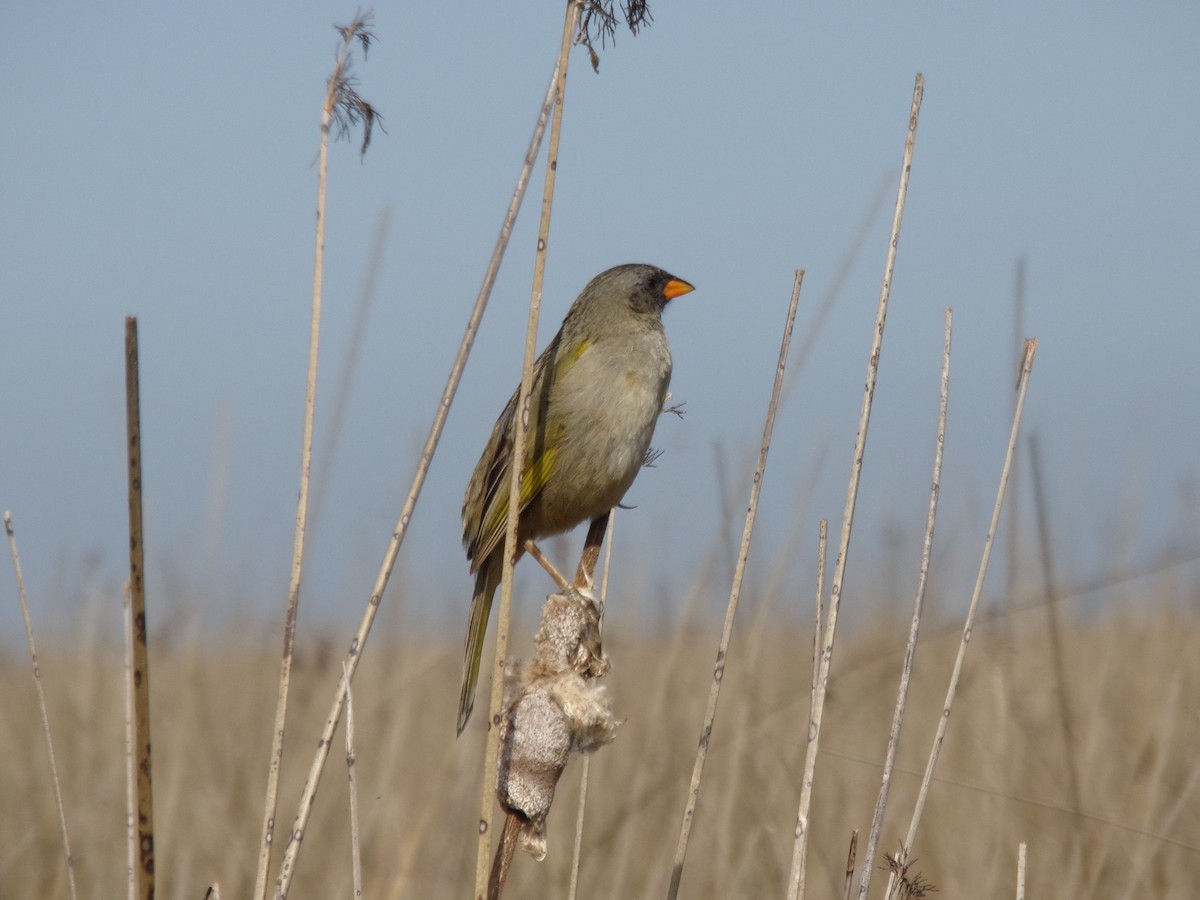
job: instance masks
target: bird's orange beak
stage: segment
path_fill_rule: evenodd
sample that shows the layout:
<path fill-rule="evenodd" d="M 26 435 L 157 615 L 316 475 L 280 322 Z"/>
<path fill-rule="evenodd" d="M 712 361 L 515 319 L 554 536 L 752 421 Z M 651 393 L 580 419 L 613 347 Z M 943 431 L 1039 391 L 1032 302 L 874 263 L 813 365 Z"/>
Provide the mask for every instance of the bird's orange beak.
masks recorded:
<path fill-rule="evenodd" d="M 673 278 L 663 287 L 663 296 L 668 300 L 694 291 L 694 286 L 682 280 Z"/>

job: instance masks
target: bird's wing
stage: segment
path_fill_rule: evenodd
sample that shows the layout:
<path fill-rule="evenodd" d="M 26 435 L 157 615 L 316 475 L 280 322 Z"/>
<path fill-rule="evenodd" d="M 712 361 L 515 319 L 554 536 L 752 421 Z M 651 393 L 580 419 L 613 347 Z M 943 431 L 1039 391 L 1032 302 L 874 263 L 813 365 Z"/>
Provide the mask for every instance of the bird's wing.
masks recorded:
<path fill-rule="evenodd" d="M 463 539 L 474 572 L 504 539 L 510 489 L 512 450 L 515 434 L 518 393 L 514 392 L 496 424 L 488 444 L 468 486 L 464 510 L 472 508 L 483 511 L 476 522 L 468 524 Z M 586 344 L 579 347 L 567 358 L 559 358 L 555 367 L 561 335 L 556 336 L 535 362 L 520 495 L 521 511 L 525 510 L 542 489 L 553 471 L 555 459 L 562 434 L 561 422 L 551 423 L 547 413 L 554 386 L 551 373 L 556 371 L 560 379 L 586 348 Z"/>

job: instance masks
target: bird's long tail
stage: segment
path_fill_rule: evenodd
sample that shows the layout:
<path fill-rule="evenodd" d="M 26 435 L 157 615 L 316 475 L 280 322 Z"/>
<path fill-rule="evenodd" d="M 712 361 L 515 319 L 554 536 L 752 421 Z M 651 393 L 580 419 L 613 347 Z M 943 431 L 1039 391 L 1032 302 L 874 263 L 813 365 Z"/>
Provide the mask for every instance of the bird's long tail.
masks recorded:
<path fill-rule="evenodd" d="M 493 598 L 500 581 L 502 567 L 499 563 L 500 554 L 492 554 L 477 571 L 464 650 L 463 668 L 457 727 L 457 733 L 461 734 L 464 729 L 473 709 L 480 670 L 483 646 Z"/>

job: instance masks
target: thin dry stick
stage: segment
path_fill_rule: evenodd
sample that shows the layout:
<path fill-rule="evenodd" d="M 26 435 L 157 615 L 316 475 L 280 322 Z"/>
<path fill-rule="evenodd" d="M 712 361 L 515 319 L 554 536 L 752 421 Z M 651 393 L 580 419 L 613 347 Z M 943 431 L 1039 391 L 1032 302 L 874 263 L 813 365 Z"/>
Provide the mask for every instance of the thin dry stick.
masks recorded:
<path fill-rule="evenodd" d="M 1025 896 L 1026 866 L 1026 858 L 1027 846 L 1025 842 L 1020 842 L 1018 850 L 1018 865 L 1016 891 L 1016 900 L 1024 900 Z"/>
<path fill-rule="evenodd" d="M 339 682 L 302 794 L 276 885 L 276 897 L 286 897 L 294 871 L 305 828 L 312 809 L 312 804 L 343 708 L 346 679 L 352 680 L 392 571 L 439 441 L 512 232 L 548 121 L 557 78 L 557 66 L 541 108 L 519 176 L 462 340 L 443 391 L 411 484 L 376 579 L 348 653 L 345 672 Z"/>
<path fill-rule="evenodd" d="M 124 702 L 125 722 L 126 804 L 127 876 L 127 897 L 131 900 L 137 900 L 137 869 L 138 844 L 136 828 L 136 792 L 135 788 L 136 776 L 134 757 L 134 730 L 132 697 L 133 659 L 133 637 L 134 631 L 130 582 L 126 579 L 123 586 L 124 654 L 123 676 L 126 687 Z"/>
<path fill-rule="evenodd" d="M 361 853 L 357 785 L 355 773 L 354 724 L 354 707 L 350 683 L 344 662 L 343 664 L 343 681 L 346 686 L 346 724 L 345 731 L 346 761 L 349 791 L 351 830 L 353 897 L 359 898 L 363 897 Z"/>
<path fill-rule="evenodd" d="M 577 818 L 568 894 L 568 900 L 576 900 L 577 895 L 584 824 L 586 811 L 591 755 L 585 755 L 582 759 Z M 616 511 L 612 510 L 608 515 L 605 537 L 605 558 L 602 578 L 598 593 L 598 613 L 597 632 L 602 635 L 603 627 L 603 618 L 610 572 Z"/>
<path fill-rule="evenodd" d="M 853 875 L 855 870 L 858 834 L 858 829 L 852 830 L 845 873 L 844 890 L 844 895 L 845 900 L 850 900 L 850 896 L 852 891 Z"/>
<path fill-rule="evenodd" d="M 788 356 L 804 270 L 797 270 L 784 328 L 772 392 L 767 410 L 757 466 L 754 475 L 722 633 L 717 651 L 707 708 L 699 742 L 671 875 L 667 896 L 671 900 L 678 896 L 685 857 L 700 790 L 702 776 L 714 723 L 732 630 L 733 622 L 739 599 L 765 471 Z"/>
<path fill-rule="evenodd" d="M 1022 561 L 1020 552 L 1021 544 L 1020 536 L 1021 520 L 1019 513 L 1019 506 L 1021 498 L 1020 483 L 1020 470 L 1013 473 L 1013 483 L 1009 502 L 1006 585 L 1006 620 L 1004 626 L 1004 637 L 1011 645 L 1013 641 L 1013 622 L 1018 618 L 1014 615 L 1017 598 L 1018 575 Z M 1015 264 L 1013 292 L 1012 325 L 1012 347 L 1014 352 L 1021 353 L 1026 332 L 1024 321 L 1026 286 L 1026 263 L 1024 257 L 1018 257 Z"/>
<path fill-rule="evenodd" d="M 127 317 L 125 325 L 128 483 L 130 554 L 130 583 L 134 626 L 132 690 L 136 740 L 138 863 L 138 897 L 142 900 L 153 900 L 155 890 L 153 813 L 149 694 L 149 676 L 142 517 L 142 482 L 140 436 L 140 400 L 137 323 L 136 317 Z"/>
<path fill-rule="evenodd" d="M 924 84 L 923 75 L 919 72 L 916 77 L 896 203 L 877 312 L 847 495 L 822 644 L 820 674 L 811 714 L 801 793 L 796 823 L 792 863 L 787 892 L 788 900 L 796 900 L 803 895 L 806 872 L 805 862 L 814 774 L 824 705 L 827 689 L 856 501 L 881 350 L 888 305 L 910 172 Z"/>
<path fill-rule="evenodd" d="M 499 752 L 499 729 L 491 726 L 498 721 L 502 705 L 513 582 L 513 562 L 517 549 L 517 530 L 521 508 L 520 494 L 533 366 L 537 350 L 537 333 L 554 190 L 557 171 L 558 151 L 570 49 L 582 6 L 581 0 L 572 0 L 567 8 L 557 64 L 553 112 L 526 336 L 523 370 L 518 395 L 518 411 L 512 449 L 512 465 L 499 607 L 496 613 L 495 649 L 488 719 L 489 723 L 482 778 L 476 864 L 475 893 L 478 898 L 486 895 L 491 871 L 491 841 L 495 810 L 494 798 Z"/>
<path fill-rule="evenodd" d="M 77 896 L 74 872 L 74 862 L 71 850 L 59 775 L 51 737 L 51 733 L 31 619 L 10 512 L 5 510 L 3 518 L 11 556 L 18 595 L 23 617 L 32 671 L 45 740 L 57 813 L 59 820 L 70 897 L 74 900 Z"/>
<path fill-rule="evenodd" d="M 346 102 L 347 73 L 355 40 L 362 40 L 364 47 L 370 42 L 365 19 L 360 16 L 348 27 L 341 29 L 343 40 L 336 57 L 334 69 L 327 82 L 327 92 L 322 108 L 320 131 L 313 276 L 311 302 L 310 336 L 303 422 L 299 486 L 294 529 L 294 540 L 284 627 L 277 704 L 273 729 L 254 897 L 263 900 L 266 895 L 273 846 L 278 797 L 278 784 L 283 758 L 291 668 L 293 663 L 308 509 L 322 300 L 329 137 L 339 106 Z"/>
<path fill-rule="evenodd" d="M 828 520 L 823 518 L 819 524 L 817 570 L 812 663 L 813 667 L 812 680 L 810 693 L 809 726 L 811 728 L 820 668 L 820 646 L 824 613 L 825 570 L 826 566 Z"/>
<path fill-rule="evenodd" d="M 945 312 L 944 341 L 940 386 L 939 410 L 930 498 L 909 636 L 903 660 L 896 704 L 884 762 L 881 783 L 864 857 L 858 895 L 865 900 L 868 894 L 876 852 L 878 848 L 904 715 L 919 632 L 933 543 L 943 457 L 948 401 L 950 355 L 953 311 L 948 307 Z"/>
<path fill-rule="evenodd" d="M 973 626 L 998 525 L 1019 434 L 1020 423 L 1037 344 L 1036 339 L 1027 339 L 1021 365 L 1016 405 L 1010 435 L 990 524 L 985 538 L 982 556 L 959 647 L 924 776 L 907 833 L 899 851 L 898 859 L 902 866 L 908 863 L 908 855 L 913 845 L 949 719 Z M 895 873 L 889 878 L 888 891 L 889 895 L 895 878 Z"/>

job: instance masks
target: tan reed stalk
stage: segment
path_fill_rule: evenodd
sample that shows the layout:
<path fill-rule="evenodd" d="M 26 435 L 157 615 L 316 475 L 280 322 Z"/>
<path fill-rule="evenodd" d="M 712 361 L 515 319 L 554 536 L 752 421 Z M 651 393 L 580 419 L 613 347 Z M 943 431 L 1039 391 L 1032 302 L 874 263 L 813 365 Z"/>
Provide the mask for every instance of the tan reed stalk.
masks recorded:
<path fill-rule="evenodd" d="M 3 517 L 26 634 L 32 672 L 45 741 L 57 814 L 59 822 L 70 897 L 75 900 L 77 896 L 73 861 L 59 775 L 54 750 L 36 646 L 15 536 L 10 512 L 6 510 Z"/>
<path fill-rule="evenodd" d="M 685 807 L 667 895 L 672 900 L 678 896 L 685 858 L 718 703 L 732 631 L 733 622 L 739 599 L 765 471 L 788 356 L 804 270 L 797 270 L 784 328 L 772 391 L 767 409 L 758 460 L 754 475 L 723 628 L 717 651 L 709 697 Z"/>
<path fill-rule="evenodd" d="M 363 898 L 363 886 L 357 784 L 355 771 L 354 718 L 354 705 L 348 674 L 343 662 L 343 681 L 346 687 L 346 716 L 345 739 L 351 827 L 353 898 Z"/>
<path fill-rule="evenodd" d="M 505 538 L 505 547 L 498 609 L 495 615 L 495 648 L 488 716 L 489 725 L 485 750 L 481 790 L 476 865 L 475 892 L 478 898 L 487 893 L 491 869 L 491 843 L 495 812 L 495 790 L 499 751 L 499 729 L 491 725 L 501 713 L 513 584 L 513 561 L 517 548 L 517 531 L 521 508 L 520 494 L 527 420 L 526 414 L 532 385 L 532 371 L 537 352 L 537 334 L 554 191 L 569 55 L 582 7 L 582 0 L 571 0 L 567 6 L 557 65 L 553 112 L 526 336 L 522 376 L 519 389 L 512 453 L 513 460 Z"/>
<path fill-rule="evenodd" d="M 792 862 L 787 891 L 788 900 L 796 900 L 803 895 L 806 872 L 806 852 L 814 775 L 825 698 L 827 690 L 856 501 L 882 344 L 888 305 L 910 172 L 924 84 L 923 74 L 918 73 L 916 77 L 895 209 L 874 329 L 849 483 L 822 642 L 820 673 L 810 719 L 810 725 L 795 832 Z"/>
<path fill-rule="evenodd" d="M 127 900 L 137 900 L 137 873 L 138 843 L 136 826 L 136 776 L 134 755 L 133 684 L 133 639 L 134 629 L 130 583 L 127 579 L 123 585 L 124 658 L 123 672 L 126 688 L 124 694 L 125 732 L 127 882 Z"/>
<path fill-rule="evenodd" d="M 316 218 L 310 328 L 300 464 L 300 471 L 287 602 L 285 617 L 276 711 L 273 725 L 254 898 L 265 900 L 273 847 L 278 798 L 278 785 L 283 759 L 291 669 L 293 664 L 308 511 L 322 302 L 329 139 L 340 110 L 357 101 L 365 111 L 364 152 L 369 139 L 375 112 L 354 94 L 349 72 L 355 42 L 361 42 L 364 53 L 372 38 L 367 24 L 370 16 L 360 14 L 350 25 L 339 29 L 342 36 L 322 107 L 317 178 Z"/>
<path fill-rule="evenodd" d="M 1025 896 L 1026 869 L 1027 857 L 1027 846 L 1026 842 L 1020 842 L 1018 849 L 1018 863 L 1016 889 L 1016 900 L 1024 900 Z"/>
<path fill-rule="evenodd" d="M 339 682 L 300 800 L 276 884 L 276 897 L 286 897 L 291 881 L 316 792 L 343 709 L 346 680 L 352 680 L 409 525 L 440 438 L 512 232 L 549 118 L 557 81 L 557 66 L 540 110 L 518 179 L 461 342 L 442 394 L 407 495 L 348 653 L 345 672 Z"/>
<path fill-rule="evenodd" d="M 812 680 L 810 692 L 809 726 L 811 730 L 813 711 L 815 707 L 816 694 L 820 671 L 820 650 L 824 611 L 824 600 L 827 548 L 828 520 L 823 518 L 819 524 L 817 572 L 814 618 L 813 653 L 812 661 L 813 665 Z M 857 832 L 855 832 L 855 842 L 857 839 Z"/>
<path fill-rule="evenodd" d="M 927 765 L 906 836 L 899 850 L 897 859 L 901 867 L 906 865 L 912 848 L 947 727 L 984 583 L 1018 439 L 1021 419 L 1037 344 L 1036 339 L 1027 339 L 1021 364 L 1017 397 L 1011 430 L 991 519 L 985 539 L 979 570 L 963 629 L 962 636 Z M 895 879 L 894 870 L 888 884 L 889 896 Z"/>
<path fill-rule="evenodd" d="M 135 736 L 138 850 L 137 895 L 142 900 L 153 900 L 155 892 L 155 874 L 149 690 L 150 686 L 144 570 L 141 451 L 140 444 L 140 398 L 137 317 L 126 317 L 125 334 L 128 488 L 130 557 L 130 587 L 134 627 L 132 684 Z"/>
<path fill-rule="evenodd" d="M 939 408 L 930 498 L 909 635 L 904 655 L 896 703 L 883 766 L 882 778 L 863 860 L 858 896 L 862 900 L 867 898 L 882 828 L 911 678 L 920 626 L 932 550 L 941 476 L 948 404 L 950 356 L 953 312 L 948 307 L 945 312 L 944 341 L 940 386 Z"/>
<path fill-rule="evenodd" d="M 1008 615 L 1004 624 L 1004 637 L 1011 645 L 1013 641 L 1013 623 L 1016 618 L 1014 614 L 1018 595 L 1018 577 L 1022 561 L 1020 530 L 1022 525 L 1020 513 L 1021 493 L 1020 486 L 1021 474 L 1019 470 L 1013 472 L 1009 503 L 1005 596 Z M 1026 301 L 1026 259 L 1022 256 L 1015 261 L 1013 289 L 1011 345 L 1014 353 L 1021 353 L 1026 332 L 1024 321 Z"/>
<path fill-rule="evenodd" d="M 568 893 L 568 900 L 576 900 L 577 896 L 584 823 L 586 812 L 591 755 L 583 755 L 581 768 L 580 785 L 574 844 Z M 608 515 L 604 539 L 605 552 L 603 573 L 597 593 L 598 620 L 597 627 L 598 631 L 602 636 L 606 597 L 610 571 L 615 527 L 616 511 L 612 510 Z"/>
<path fill-rule="evenodd" d="M 858 830 L 854 829 L 850 841 L 846 866 L 843 893 L 844 900 L 850 900 L 853 884 L 853 876 L 856 865 Z"/>

